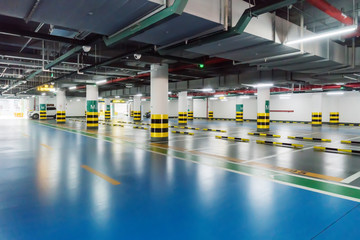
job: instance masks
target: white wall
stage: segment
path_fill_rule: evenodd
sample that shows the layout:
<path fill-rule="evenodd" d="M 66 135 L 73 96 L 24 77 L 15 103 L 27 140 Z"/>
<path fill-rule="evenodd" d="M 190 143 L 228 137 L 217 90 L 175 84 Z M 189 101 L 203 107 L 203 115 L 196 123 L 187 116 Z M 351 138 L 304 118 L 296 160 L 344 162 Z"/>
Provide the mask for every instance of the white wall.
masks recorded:
<path fill-rule="evenodd" d="M 85 110 L 86 102 L 86 98 L 71 98 L 67 97 L 66 114 L 67 117 L 84 116 L 85 116 Z"/>
<path fill-rule="evenodd" d="M 205 118 L 207 115 L 207 103 L 206 99 L 193 99 L 193 113 L 194 117 L 198 117 Z"/>
<path fill-rule="evenodd" d="M 168 101 L 168 115 L 169 117 L 173 117 L 178 116 L 178 101 L 176 100 L 172 100 Z"/>
<path fill-rule="evenodd" d="M 356 103 L 360 102 L 360 92 L 344 92 L 344 95 L 328 95 L 325 93 L 312 93 L 292 94 L 286 97 L 279 95 L 271 95 L 270 100 L 270 110 L 292 110 L 295 112 L 271 112 L 270 116 L 270 120 L 311 121 L 311 115 L 313 111 L 313 106 L 317 104 L 313 100 L 313 95 L 321 95 L 322 99 L 322 110 L 323 122 L 329 122 L 329 116 L 330 112 L 339 112 L 340 116 L 340 122 L 356 123 L 360 123 L 360 106 Z M 214 114 L 214 118 L 235 118 L 236 112 L 236 97 L 228 97 L 227 101 L 215 100 L 210 100 L 213 107 Z M 251 119 L 255 120 L 257 115 L 257 110 L 256 97 L 253 96 L 248 99 L 242 99 L 244 107 L 244 119 Z M 206 99 L 194 99 L 194 117 L 206 117 Z"/>
<path fill-rule="evenodd" d="M 150 111 L 150 101 L 142 101 L 141 104 L 141 110 L 143 116 L 145 113 Z"/>

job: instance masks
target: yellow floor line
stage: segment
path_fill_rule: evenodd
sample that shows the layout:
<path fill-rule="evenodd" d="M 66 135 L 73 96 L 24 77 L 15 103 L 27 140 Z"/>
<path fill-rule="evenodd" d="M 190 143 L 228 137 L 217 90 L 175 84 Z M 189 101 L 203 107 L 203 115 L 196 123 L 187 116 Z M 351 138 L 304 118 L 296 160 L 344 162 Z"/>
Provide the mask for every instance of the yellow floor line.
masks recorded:
<path fill-rule="evenodd" d="M 316 173 L 309 172 L 300 170 L 287 168 L 275 166 L 273 165 L 255 162 L 250 162 L 246 164 L 250 165 L 257 166 L 269 169 L 278 170 L 296 174 L 322 179 L 327 180 L 338 182 L 340 182 L 344 180 L 343 178 L 329 176 Z"/>
<path fill-rule="evenodd" d="M 278 170 L 279 171 L 283 171 L 295 174 L 307 176 L 327 180 L 338 182 L 345 180 L 342 178 L 329 176 L 311 172 L 300 170 L 281 167 L 268 164 L 266 164 L 255 162 L 247 162 L 246 165 L 250 165 L 257 166 L 268 169 Z M 203 155 L 213 157 L 225 159 L 232 162 L 235 162 L 242 163 L 246 161 L 234 158 L 210 153 L 206 153 L 198 151 L 193 150 L 189 150 L 177 147 L 169 146 L 163 144 L 159 144 L 153 143 L 150 145 L 158 146 L 160 147 L 173 149 L 175 150 L 187 152 L 199 155 Z"/>
<path fill-rule="evenodd" d="M 53 148 L 45 144 L 39 144 L 42 146 L 50 150 L 53 150 Z"/>
<path fill-rule="evenodd" d="M 120 185 L 121 183 L 109 177 L 102 173 L 97 171 L 86 165 L 82 165 L 81 167 L 94 174 L 97 175 L 97 176 L 102 178 L 108 182 L 114 185 Z"/>

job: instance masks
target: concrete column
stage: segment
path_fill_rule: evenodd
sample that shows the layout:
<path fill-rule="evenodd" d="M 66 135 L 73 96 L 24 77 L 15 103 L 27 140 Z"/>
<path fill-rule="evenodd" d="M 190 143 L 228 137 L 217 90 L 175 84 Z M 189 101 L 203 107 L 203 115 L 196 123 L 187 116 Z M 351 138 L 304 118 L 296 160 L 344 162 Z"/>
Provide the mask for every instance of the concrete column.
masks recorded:
<path fill-rule="evenodd" d="M 63 90 L 58 90 L 56 94 L 56 111 L 57 109 L 56 118 L 56 122 L 59 123 L 65 123 L 66 121 L 66 98 L 65 91 Z"/>
<path fill-rule="evenodd" d="M 47 120 L 47 105 L 48 97 L 46 96 L 40 96 L 39 99 L 39 112 L 40 114 L 39 119 L 42 120 Z"/>
<path fill-rule="evenodd" d="M 192 97 L 188 97 L 187 102 L 188 116 L 188 120 L 192 120 L 194 119 L 193 114 L 193 101 Z"/>
<path fill-rule="evenodd" d="M 320 93 L 316 93 L 318 94 L 312 94 L 312 126 L 318 127 L 316 126 L 322 126 L 322 94 Z"/>
<path fill-rule="evenodd" d="M 111 100 L 109 99 L 105 99 L 105 121 L 110 121 L 111 119 Z"/>
<path fill-rule="evenodd" d="M 130 103 L 130 117 L 134 117 L 134 101 L 133 101 L 131 102 Z"/>
<path fill-rule="evenodd" d="M 141 96 L 135 95 L 134 98 L 134 107 L 133 111 L 134 121 L 136 122 L 140 122 L 141 120 Z"/>
<path fill-rule="evenodd" d="M 86 112 L 87 128 L 98 128 L 98 87 L 94 85 L 87 85 L 86 88 L 86 107 L 87 105 Z"/>
<path fill-rule="evenodd" d="M 236 122 L 238 123 L 242 123 L 243 121 L 243 99 L 239 97 L 236 97 Z"/>
<path fill-rule="evenodd" d="M 178 124 L 181 125 L 187 125 L 187 91 L 182 91 L 184 92 L 179 92 L 178 97 Z"/>
<path fill-rule="evenodd" d="M 209 98 L 207 98 L 208 114 L 208 118 L 209 120 L 213 120 L 214 118 L 214 114 L 213 107 L 214 103 L 212 102 L 215 101 Z"/>
<path fill-rule="evenodd" d="M 151 114 L 151 141 L 168 141 L 168 64 L 151 64 L 151 109 L 150 107 Z"/>
<path fill-rule="evenodd" d="M 257 130 L 260 131 L 269 131 L 270 127 L 270 87 L 259 87 L 257 90 Z"/>

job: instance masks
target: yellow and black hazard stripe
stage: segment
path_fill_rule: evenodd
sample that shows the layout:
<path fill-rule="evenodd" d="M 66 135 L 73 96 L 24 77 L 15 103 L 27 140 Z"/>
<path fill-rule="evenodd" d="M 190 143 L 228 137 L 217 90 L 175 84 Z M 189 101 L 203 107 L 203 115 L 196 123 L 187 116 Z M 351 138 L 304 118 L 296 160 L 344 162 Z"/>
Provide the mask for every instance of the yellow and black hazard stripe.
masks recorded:
<path fill-rule="evenodd" d="M 342 123 L 338 125 L 341 126 L 360 126 L 360 124 L 356 124 L 350 123 L 346 124 Z"/>
<path fill-rule="evenodd" d="M 171 132 L 174 133 L 175 133 L 187 135 L 194 135 L 194 133 L 188 132 L 174 131 Z"/>
<path fill-rule="evenodd" d="M 256 143 L 261 144 L 268 144 L 278 146 L 283 146 L 290 147 L 299 148 L 303 148 L 304 146 L 300 144 L 285 143 L 279 142 L 266 141 L 262 140 L 256 140 Z"/>
<path fill-rule="evenodd" d="M 360 141 L 356 141 L 342 140 L 341 143 L 344 144 L 351 144 L 360 145 Z"/>
<path fill-rule="evenodd" d="M 168 139 L 168 115 L 166 114 L 152 114 L 151 117 L 151 141 L 167 141 Z"/>
<path fill-rule="evenodd" d="M 111 119 L 111 115 L 110 111 L 105 111 L 105 120 L 110 120 Z"/>
<path fill-rule="evenodd" d="M 323 151 L 336 152 L 345 153 L 349 153 L 360 154 L 360 150 L 345 149 L 333 148 L 318 146 L 314 146 L 314 150 Z"/>
<path fill-rule="evenodd" d="M 47 118 L 47 111 L 45 110 L 46 111 L 41 111 L 40 109 L 40 118 L 38 119 L 42 120 L 46 120 Z"/>
<path fill-rule="evenodd" d="M 270 114 L 268 113 L 258 113 L 257 116 L 257 127 L 258 131 L 269 131 L 270 127 Z"/>
<path fill-rule="evenodd" d="M 205 128 L 200 130 L 205 131 L 219 132 L 226 132 L 226 130 L 222 130 L 212 129 L 209 129 Z"/>
<path fill-rule="evenodd" d="M 259 136 L 266 137 L 270 137 L 279 138 L 282 136 L 273 134 L 261 133 L 250 133 L 252 132 L 248 133 L 248 135 Z"/>
<path fill-rule="evenodd" d="M 313 112 L 312 115 L 312 126 L 321 126 L 322 124 L 322 113 L 320 112 Z"/>
<path fill-rule="evenodd" d="M 65 123 L 66 121 L 66 112 L 64 111 L 57 111 L 56 116 L 56 122 L 59 123 Z"/>
<path fill-rule="evenodd" d="M 188 120 L 193 120 L 194 119 L 193 115 L 193 111 L 189 111 L 188 114 Z"/>
<path fill-rule="evenodd" d="M 87 112 L 86 119 L 87 124 L 87 128 L 98 128 L 98 112 Z"/>
<path fill-rule="evenodd" d="M 214 118 L 213 115 L 213 111 L 209 111 L 208 114 L 208 118 L 212 120 Z"/>
<path fill-rule="evenodd" d="M 215 136 L 215 138 L 220 139 L 230 140 L 234 141 L 245 142 L 249 142 L 250 140 L 248 139 L 235 137 L 221 136 Z"/>
<path fill-rule="evenodd" d="M 149 129 L 145 127 L 133 126 L 134 129 L 140 129 L 147 130 Z"/>
<path fill-rule="evenodd" d="M 236 122 L 243 122 L 243 112 L 236 112 Z"/>
<path fill-rule="evenodd" d="M 141 111 L 133 111 L 133 113 L 134 121 L 137 122 L 141 121 Z"/>
<path fill-rule="evenodd" d="M 314 138 L 306 137 L 300 137 L 292 136 L 288 136 L 289 139 L 303 140 L 314 141 L 330 142 L 331 142 L 331 139 Z"/>
<path fill-rule="evenodd" d="M 187 112 L 179 112 L 178 115 L 178 124 L 181 125 L 186 125 L 187 123 Z"/>
<path fill-rule="evenodd" d="M 183 129 L 196 130 L 200 130 L 200 128 L 196 128 L 181 126 L 170 126 L 170 128 L 178 128 Z"/>
<path fill-rule="evenodd" d="M 132 109 L 130 112 L 130 117 L 133 117 L 134 115 L 134 111 Z"/>
<path fill-rule="evenodd" d="M 113 126 L 117 126 L 124 127 L 124 125 L 118 124 L 114 123 L 116 124 L 111 125 Z"/>
<path fill-rule="evenodd" d="M 339 112 L 330 112 L 330 124 L 333 125 L 338 125 L 339 123 Z"/>

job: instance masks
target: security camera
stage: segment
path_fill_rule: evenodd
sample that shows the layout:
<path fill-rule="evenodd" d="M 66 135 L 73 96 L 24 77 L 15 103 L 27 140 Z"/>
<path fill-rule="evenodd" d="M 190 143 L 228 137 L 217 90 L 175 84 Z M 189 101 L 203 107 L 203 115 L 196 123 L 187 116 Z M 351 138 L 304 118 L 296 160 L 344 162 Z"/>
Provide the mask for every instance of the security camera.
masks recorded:
<path fill-rule="evenodd" d="M 139 60 L 140 59 L 142 55 L 140 54 L 134 54 L 134 58 L 137 60 Z"/>
<path fill-rule="evenodd" d="M 87 53 L 88 52 L 91 50 L 91 46 L 82 46 L 83 51 Z"/>

